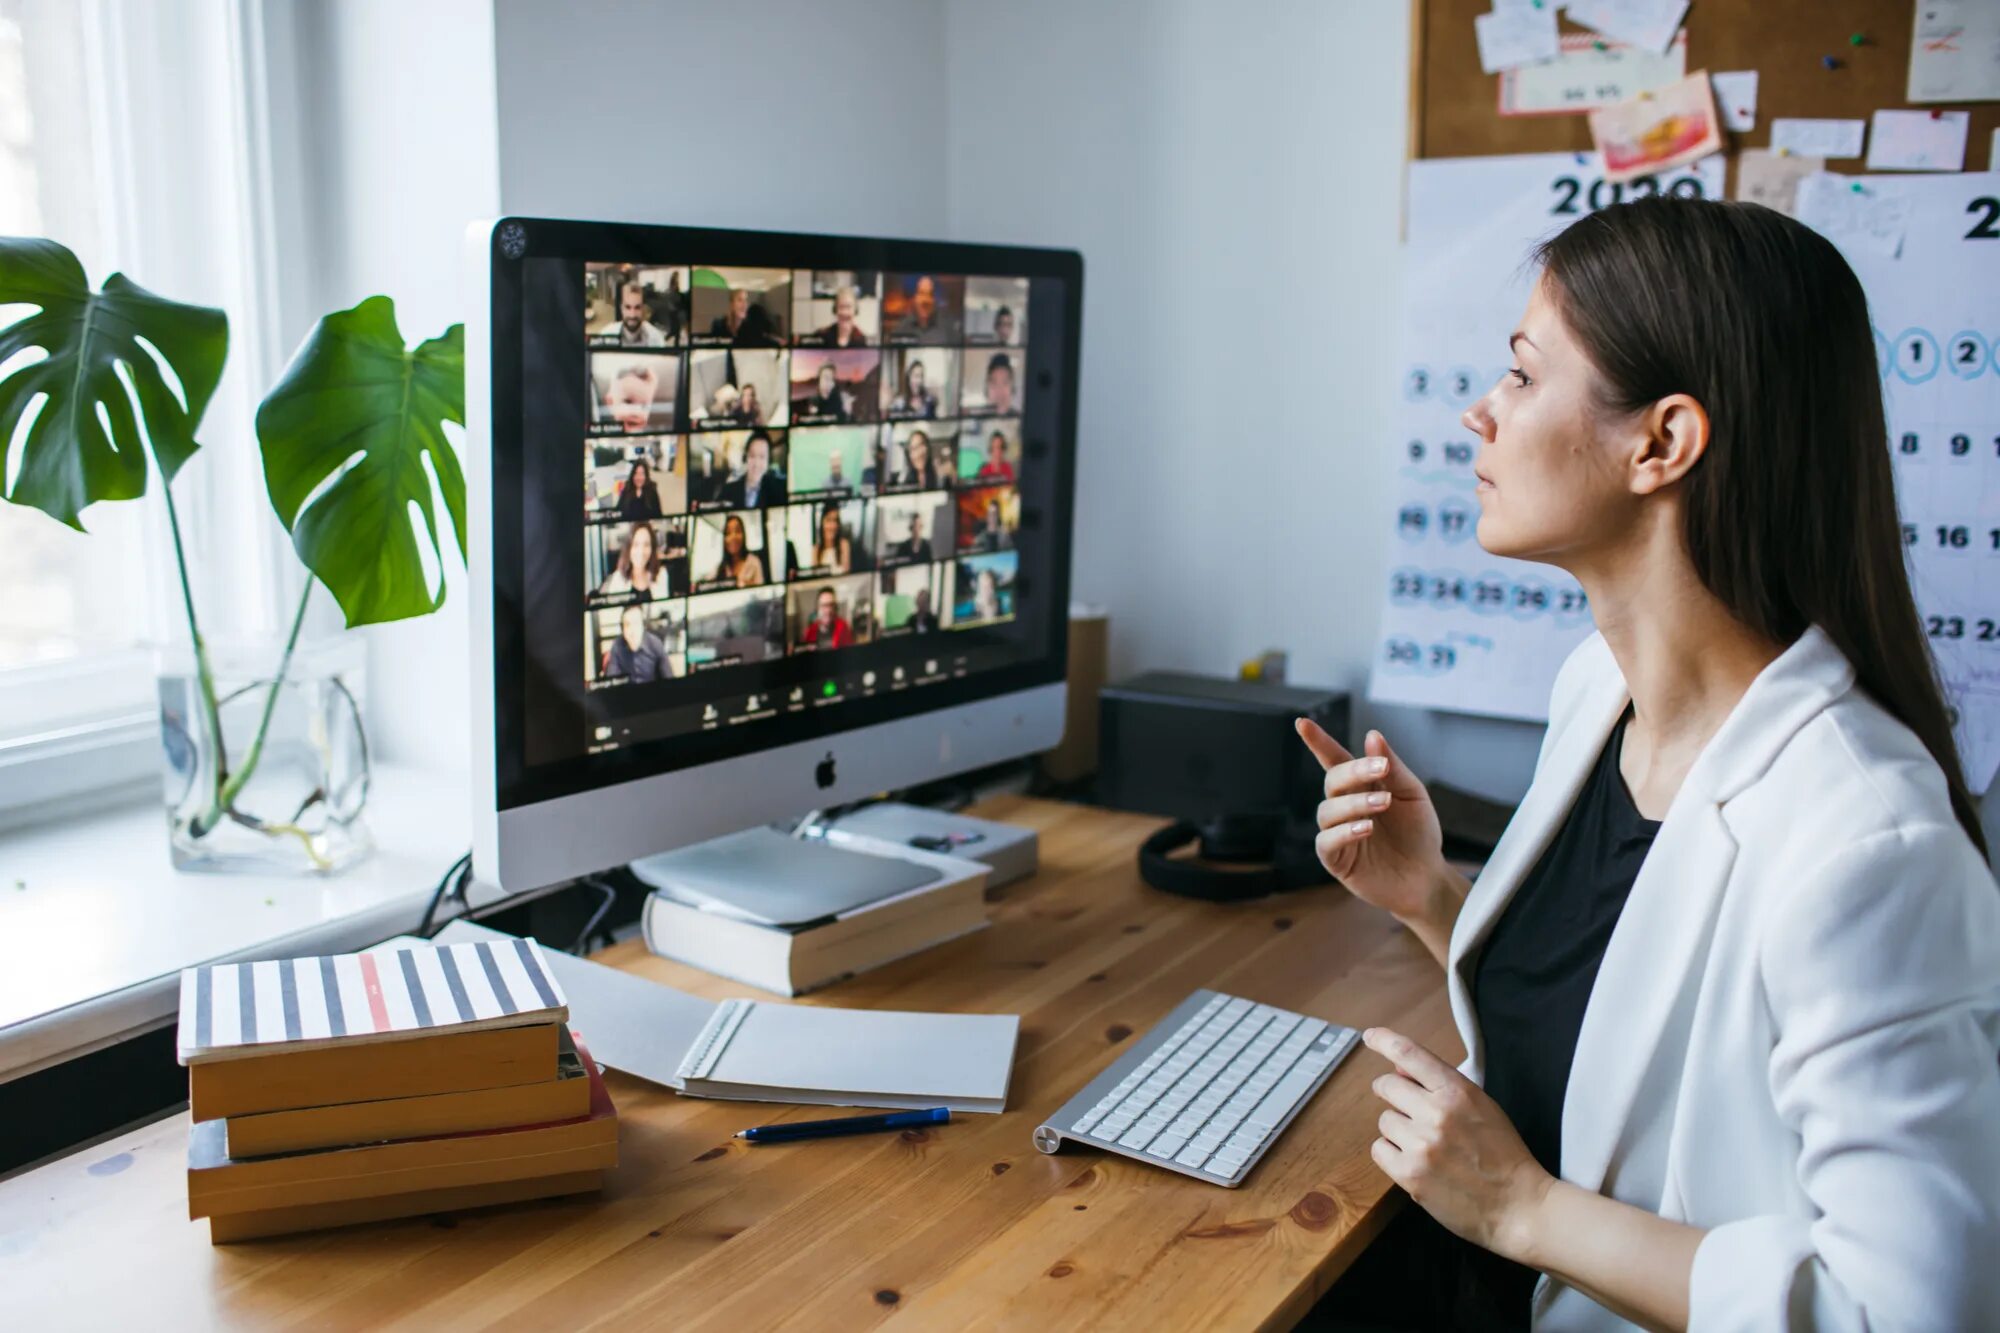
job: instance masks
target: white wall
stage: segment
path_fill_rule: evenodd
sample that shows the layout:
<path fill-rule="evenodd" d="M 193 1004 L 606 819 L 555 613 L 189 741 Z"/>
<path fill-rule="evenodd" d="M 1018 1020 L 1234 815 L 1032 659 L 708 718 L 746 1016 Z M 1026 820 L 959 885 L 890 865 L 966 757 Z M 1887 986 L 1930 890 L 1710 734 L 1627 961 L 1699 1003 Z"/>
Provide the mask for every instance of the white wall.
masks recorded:
<path fill-rule="evenodd" d="M 1112 608 L 1112 674 L 1164 667 L 1224 673 L 1269 645 L 1288 649 L 1295 681 L 1363 690 L 1377 630 L 1390 498 L 1390 430 L 1408 55 L 1408 14 L 1401 3 L 1305 4 L 1279 0 L 1102 0 L 1086 6 L 1056 0 L 948 0 L 950 234 L 955 238 L 1074 245 L 1087 261 L 1075 593 Z M 1526 788 L 1541 728 L 1362 706 L 1423 774 L 1510 799 Z"/>
<path fill-rule="evenodd" d="M 506 213 L 701 225 L 930 236 L 943 232 L 945 156 L 944 10 L 937 0 L 762 0 L 757 3 L 701 3 L 697 0 L 494 0 L 499 103 L 501 197 Z"/>
<path fill-rule="evenodd" d="M 413 344 L 465 319 L 460 264 L 466 223 L 500 210 L 492 0 L 297 0 L 266 8 L 275 100 L 272 155 L 304 169 L 277 172 L 279 233 L 304 241 L 279 247 L 282 345 L 288 356 L 318 317 L 380 292 L 394 298 L 403 336 Z M 469 761 L 467 597 L 463 566 L 447 536 L 446 603 L 437 614 L 369 629 L 368 715 L 377 756 L 401 762 L 463 769 Z M 320 629 L 338 627 L 339 613 L 324 596 L 316 612 Z"/>

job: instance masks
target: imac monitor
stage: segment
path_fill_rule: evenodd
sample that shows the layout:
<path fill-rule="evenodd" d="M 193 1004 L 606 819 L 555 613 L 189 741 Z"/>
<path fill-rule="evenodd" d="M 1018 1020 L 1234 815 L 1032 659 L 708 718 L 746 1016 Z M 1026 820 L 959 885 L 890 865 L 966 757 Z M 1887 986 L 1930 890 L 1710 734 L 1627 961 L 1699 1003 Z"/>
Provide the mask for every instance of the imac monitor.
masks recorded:
<path fill-rule="evenodd" d="M 1062 731 L 1082 272 L 1074 251 L 507 217 L 472 227 L 469 257 L 475 288 L 467 332 L 467 434 L 473 607 L 474 873 L 506 890 L 530 889 L 804 811 L 1049 748 Z"/>

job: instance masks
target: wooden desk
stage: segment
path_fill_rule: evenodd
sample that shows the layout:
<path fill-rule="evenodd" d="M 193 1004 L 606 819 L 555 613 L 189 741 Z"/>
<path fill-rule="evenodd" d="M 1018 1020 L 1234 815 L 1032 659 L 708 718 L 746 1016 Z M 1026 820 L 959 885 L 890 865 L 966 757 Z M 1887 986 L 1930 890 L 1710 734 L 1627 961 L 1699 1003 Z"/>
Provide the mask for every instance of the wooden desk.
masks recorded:
<path fill-rule="evenodd" d="M 1456 1059 L 1459 1055 L 1437 966 L 1395 922 L 1332 889 L 1224 907 L 1147 891 L 1136 878 L 1135 849 L 1157 820 L 1010 797 L 979 811 L 1041 830 L 1042 871 L 995 894 L 992 928 L 835 987 L 807 1001 L 832 1005 L 1019 1013 L 1023 1020 L 1007 1113 L 901 1134 L 752 1149 L 729 1136 L 745 1124 L 825 1113 L 691 1099 L 614 1074 L 610 1086 L 623 1118 L 620 1165 L 601 1194 L 216 1248 L 185 1214 L 185 1113 L 0 1184 L 0 1328 L 219 1325 L 606 1327 L 666 1323 L 678 1328 L 1285 1328 L 1301 1316 L 1388 1219 L 1388 1182 L 1367 1156 L 1379 1108 L 1367 1085 L 1387 1065 L 1365 1049 L 1351 1055 L 1239 1190 L 1230 1191 L 1094 1150 L 1043 1156 L 1029 1142 L 1033 1127 L 1191 990 L 1204 984 L 1356 1026 L 1390 1023 Z M 636 940 L 601 953 L 600 959 L 711 997 L 757 993 L 650 956 Z"/>

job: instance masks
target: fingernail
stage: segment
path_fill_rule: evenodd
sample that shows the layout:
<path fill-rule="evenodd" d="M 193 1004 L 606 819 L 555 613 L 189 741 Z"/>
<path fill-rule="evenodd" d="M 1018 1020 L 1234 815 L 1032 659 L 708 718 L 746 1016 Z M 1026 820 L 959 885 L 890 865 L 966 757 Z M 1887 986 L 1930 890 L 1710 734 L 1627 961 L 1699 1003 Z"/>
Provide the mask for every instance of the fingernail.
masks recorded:
<path fill-rule="evenodd" d="M 1388 792 L 1377 792 L 1368 794 L 1367 803 L 1371 808 L 1384 808 L 1390 803 L 1391 797 Z"/>
<path fill-rule="evenodd" d="M 1351 837 L 1359 837 L 1372 829 L 1372 820 L 1360 820 L 1351 825 Z"/>
<path fill-rule="evenodd" d="M 1388 766 L 1386 758 L 1379 757 L 1370 760 L 1367 771 L 1372 774 L 1379 775 L 1385 772 Z"/>

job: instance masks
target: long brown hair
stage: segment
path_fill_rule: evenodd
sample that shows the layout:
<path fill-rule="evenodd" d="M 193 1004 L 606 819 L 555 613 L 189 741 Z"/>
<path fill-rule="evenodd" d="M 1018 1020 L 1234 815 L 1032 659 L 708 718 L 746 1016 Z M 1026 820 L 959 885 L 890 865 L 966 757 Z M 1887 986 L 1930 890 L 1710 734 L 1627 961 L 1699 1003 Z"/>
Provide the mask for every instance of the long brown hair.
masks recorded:
<path fill-rule="evenodd" d="M 1762 206 L 1657 196 L 1593 213 L 1541 244 L 1536 251 L 1551 297 L 1601 375 L 1599 398 L 1615 412 L 1636 412 L 1673 393 L 1689 393 L 1706 408 L 1712 428 L 1706 454 L 1685 477 L 1684 539 L 1701 582 L 1747 627 L 1786 645 L 1817 623 L 1853 666 L 1860 686 L 1918 737 L 1944 773 L 1954 814 L 1983 856 L 1989 851 L 1953 742 L 1949 713 L 1910 586 L 1895 496 L 1876 351 L 1863 289 L 1836 247 L 1808 227 Z"/>

